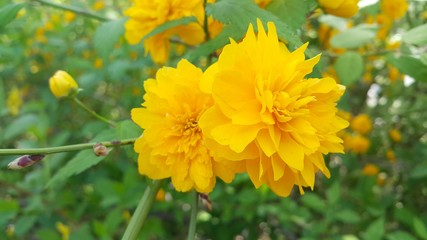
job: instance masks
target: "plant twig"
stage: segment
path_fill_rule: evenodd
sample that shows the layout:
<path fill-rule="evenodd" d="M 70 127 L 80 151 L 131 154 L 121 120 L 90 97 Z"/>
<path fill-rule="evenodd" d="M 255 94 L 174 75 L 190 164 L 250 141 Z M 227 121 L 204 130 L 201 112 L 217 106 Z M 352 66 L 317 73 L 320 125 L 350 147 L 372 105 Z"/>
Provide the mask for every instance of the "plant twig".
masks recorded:
<path fill-rule="evenodd" d="M 103 117 L 95 112 L 95 111 L 91 109 L 78 99 L 76 97 L 72 97 L 73 101 L 81 107 L 86 111 L 98 119 L 114 127 L 116 127 L 116 123 L 104 117 Z"/>
<path fill-rule="evenodd" d="M 197 218 L 198 206 L 199 196 L 198 194 L 194 189 L 192 193 L 191 207 L 191 211 L 190 222 L 187 240 L 194 240 L 195 238 L 196 232 Z"/>

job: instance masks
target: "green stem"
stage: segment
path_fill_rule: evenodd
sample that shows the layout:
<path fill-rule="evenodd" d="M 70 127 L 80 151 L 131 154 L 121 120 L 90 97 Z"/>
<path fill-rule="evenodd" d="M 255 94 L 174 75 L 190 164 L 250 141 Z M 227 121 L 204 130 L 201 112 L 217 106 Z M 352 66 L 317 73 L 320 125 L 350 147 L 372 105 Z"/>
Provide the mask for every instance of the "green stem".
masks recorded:
<path fill-rule="evenodd" d="M 104 122 L 114 127 L 116 127 L 116 123 L 106 118 L 101 116 L 95 112 L 95 111 L 91 109 L 78 99 L 74 96 L 73 98 L 72 96 L 73 101 L 76 103 L 86 111 L 95 117 Z"/>
<path fill-rule="evenodd" d="M 147 217 L 153 203 L 155 199 L 156 194 L 161 186 L 161 181 L 157 180 L 154 180 L 152 185 L 147 187 L 130 221 L 129 225 L 128 225 L 122 238 L 122 240 L 135 240 L 138 236 L 141 229 Z"/>
<path fill-rule="evenodd" d="M 55 147 L 42 148 L 26 149 L 0 149 L 0 156 L 5 155 L 34 155 L 41 154 L 45 155 L 50 154 L 64 152 L 76 151 L 80 150 L 93 148 L 93 147 L 95 143 L 85 143 L 83 144 L 78 144 L 70 145 Z M 103 146 L 110 147 L 124 145 L 129 145 L 134 143 L 136 139 L 134 138 L 132 139 L 127 139 L 115 141 L 110 141 L 100 142 Z"/>
<path fill-rule="evenodd" d="M 197 192 L 193 190 L 192 194 L 191 211 L 190 222 L 187 240 L 193 240 L 195 239 L 196 231 L 197 219 L 198 205 L 199 197 Z"/>
<path fill-rule="evenodd" d="M 68 11 L 72 12 L 101 21 L 109 21 L 112 20 L 103 16 L 98 15 L 82 9 L 71 6 L 64 5 L 48 1 L 44 0 L 32 0 L 41 4 L 53 7 L 59 9 Z"/>

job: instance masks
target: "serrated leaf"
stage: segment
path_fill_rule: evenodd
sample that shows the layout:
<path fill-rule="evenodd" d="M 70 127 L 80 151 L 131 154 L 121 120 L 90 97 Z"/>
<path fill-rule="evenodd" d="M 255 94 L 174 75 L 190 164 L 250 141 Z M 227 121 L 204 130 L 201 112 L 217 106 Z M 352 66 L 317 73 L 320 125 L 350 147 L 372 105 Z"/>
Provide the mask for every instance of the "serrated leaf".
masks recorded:
<path fill-rule="evenodd" d="M 306 1 L 296 0 L 272 0 L 265 9 L 276 15 L 280 19 L 288 25 L 294 32 L 302 26 L 306 21 L 306 16 L 309 11 Z"/>
<path fill-rule="evenodd" d="M 375 39 L 376 35 L 376 28 L 374 27 L 369 26 L 365 25 L 360 25 L 356 27 L 346 30 L 335 35 L 331 38 L 330 43 L 332 47 L 339 48 L 356 48 L 362 46 L 367 43 Z"/>
<path fill-rule="evenodd" d="M 423 62 L 419 59 L 406 55 L 398 57 L 394 57 L 392 54 L 388 54 L 386 58 L 388 62 L 389 63 L 398 69 L 400 72 L 408 75 L 419 81 L 427 82 L 427 65 L 423 64 Z"/>
<path fill-rule="evenodd" d="M 21 10 L 26 4 L 24 3 L 15 3 L 13 4 L 9 4 L 5 6 L 0 9 L 0 29 L 4 27 L 12 21 L 16 16 L 20 9 Z"/>
<path fill-rule="evenodd" d="M 352 210 L 348 209 L 344 209 L 335 213 L 334 217 L 338 220 L 344 223 L 355 224 L 359 222 L 360 222 L 361 219 L 358 213 Z"/>
<path fill-rule="evenodd" d="M 307 193 L 301 197 L 301 202 L 308 207 L 318 212 L 323 213 L 326 211 L 326 205 L 323 199 L 322 199 L 318 196 L 315 194 L 311 193 Z"/>
<path fill-rule="evenodd" d="M 340 80 L 343 85 L 348 86 L 355 82 L 362 76 L 363 72 L 363 65 L 364 65 L 362 56 L 359 54 L 355 52 L 347 52 L 340 56 L 339 56 L 334 66 L 335 69 Z"/>
<path fill-rule="evenodd" d="M 423 24 L 423 25 L 418 26 L 408 31 L 402 35 L 402 41 L 403 41 L 409 44 L 419 45 L 423 45 L 427 44 L 427 24 Z"/>
<path fill-rule="evenodd" d="M 424 223 L 420 218 L 416 217 L 413 220 L 413 226 L 414 230 L 418 236 L 422 239 L 426 240 L 427 238 L 427 229 Z"/>
<path fill-rule="evenodd" d="M 94 40 L 94 45 L 98 53 L 101 57 L 106 58 L 113 49 L 115 44 L 119 41 L 120 37 L 123 36 L 125 30 L 124 25 L 126 18 L 115 20 L 104 23 L 98 27 L 95 33 Z"/>

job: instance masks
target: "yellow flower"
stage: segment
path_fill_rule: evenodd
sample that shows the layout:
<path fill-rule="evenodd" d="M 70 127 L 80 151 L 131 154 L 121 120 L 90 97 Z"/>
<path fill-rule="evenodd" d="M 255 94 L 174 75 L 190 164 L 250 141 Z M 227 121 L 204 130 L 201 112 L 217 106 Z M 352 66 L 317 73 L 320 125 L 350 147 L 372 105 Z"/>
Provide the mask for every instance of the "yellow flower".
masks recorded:
<path fill-rule="evenodd" d="M 382 0 L 381 3 L 381 11 L 390 18 L 394 20 L 396 20 L 402 18 L 405 14 L 408 8 L 408 4 L 406 0 Z"/>
<path fill-rule="evenodd" d="M 144 40 L 144 47 L 147 54 L 150 53 L 153 60 L 158 63 L 163 63 L 167 61 L 170 50 L 170 38 L 175 35 L 179 36 L 185 44 L 196 45 L 202 42 L 205 38 L 203 28 L 202 28 L 204 16 L 203 1 L 197 0 L 134 0 L 133 6 L 126 10 L 124 14 L 130 18 L 125 25 L 125 39 L 131 44 L 137 44 L 149 33 L 154 29 L 162 24 L 172 20 L 176 20 L 184 17 L 193 16 L 197 17 L 198 23 L 193 23 L 183 26 L 179 26 L 168 30 Z"/>
<path fill-rule="evenodd" d="M 355 15 L 358 11 L 358 0 L 333 0 L 335 1 L 329 0 L 319 0 L 319 2 L 320 6 L 324 9 L 326 13 L 341 17 L 348 18 L 349 18 Z"/>
<path fill-rule="evenodd" d="M 260 8 L 264 8 L 272 1 L 270 0 L 254 0 L 254 1 Z"/>
<path fill-rule="evenodd" d="M 74 79 L 67 72 L 60 70 L 59 70 L 49 79 L 49 83 L 50 89 L 53 94 L 56 98 L 66 97 L 74 92 L 78 89 L 78 85 Z"/>
<path fill-rule="evenodd" d="M 368 134 L 372 129 L 372 122 L 368 114 L 359 114 L 352 119 L 351 124 L 351 129 L 361 134 Z"/>
<path fill-rule="evenodd" d="M 394 151 L 390 149 L 386 151 L 386 156 L 388 160 L 392 163 L 394 163 L 396 160 L 396 156 Z"/>
<path fill-rule="evenodd" d="M 62 236 L 62 240 L 67 240 L 69 239 L 70 231 L 69 227 L 61 222 L 57 222 L 56 224 L 56 228 L 61 235 Z"/>
<path fill-rule="evenodd" d="M 15 86 L 10 90 L 7 100 L 7 106 L 10 114 L 14 116 L 18 115 L 21 107 L 22 107 L 23 102 L 20 89 Z"/>
<path fill-rule="evenodd" d="M 379 168 L 374 164 L 366 164 L 363 169 L 362 171 L 364 175 L 369 176 L 374 176 L 378 174 L 379 172 Z"/>
<path fill-rule="evenodd" d="M 401 140 L 401 135 L 399 131 L 400 130 L 398 130 L 394 128 L 390 130 L 389 133 L 390 138 L 395 142 L 400 142 Z"/>
<path fill-rule="evenodd" d="M 97 69 L 99 69 L 103 67 L 103 60 L 100 58 L 96 58 L 94 62 L 94 67 Z"/>
<path fill-rule="evenodd" d="M 74 21 L 75 17 L 76 19 L 76 14 L 73 12 L 69 11 L 65 11 L 64 16 L 65 22 L 69 23 L 73 21 Z"/>
<path fill-rule="evenodd" d="M 325 164 L 322 154 L 343 151 L 342 140 L 336 136 L 336 133 L 347 126 L 348 122 L 336 116 L 336 103 L 344 91 L 344 87 L 336 84 L 333 78 L 305 78 L 319 61 L 320 55 L 305 61 L 304 51 L 308 48 L 306 43 L 294 52 L 289 52 L 285 45 L 278 40 L 275 24 L 268 22 L 268 36 L 258 18 L 258 37 L 254 32 L 253 26 L 250 25 L 245 38 L 239 44 L 234 41 L 225 46 L 217 62 L 207 69 L 201 87 L 203 91 L 212 93 L 215 104 L 202 115 L 199 124 L 207 138 L 206 143 L 213 151 L 215 155 L 232 161 L 244 163 L 251 180 L 257 188 L 266 183 L 279 196 L 288 196 L 294 185 L 298 185 L 303 193 L 302 186 L 314 187 L 314 175 L 319 170 L 329 177 L 330 173 Z"/>
<path fill-rule="evenodd" d="M 370 140 L 365 137 L 359 134 L 355 135 L 345 135 L 344 138 L 344 145 L 345 149 L 353 152 L 358 154 L 362 154 L 367 152 L 370 146 Z"/>
<path fill-rule="evenodd" d="M 97 11 L 101 10 L 105 8 L 105 4 L 103 0 L 98 0 L 100 1 L 96 1 L 93 5 L 92 8 Z"/>
<path fill-rule="evenodd" d="M 161 188 L 161 190 L 160 188 L 156 194 L 156 197 L 155 197 L 157 201 L 165 201 L 165 198 L 166 194 L 165 190 Z"/>
<path fill-rule="evenodd" d="M 401 80 L 403 79 L 403 75 L 400 73 L 398 69 L 390 65 L 388 67 L 389 73 L 388 71 L 388 75 L 390 82 L 393 82 L 391 83 L 398 81 L 396 80 Z"/>
<path fill-rule="evenodd" d="M 144 84 L 145 91 L 143 108 L 133 108 L 131 114 L 132 120 L 144 129 L 144 134 L 135 141 L 135 151 L 139 153 L 138 166 L 140 174 L 145 175 L 153 179 L 171 178 L 173 185 L 177 191 L 188 191 L 194 188 L 199 192 L 204 193 L 211 192 L 216 182 L 217 175 L 226 182 L 231 181 L 235 173 L 232 163 L 228 164 L 214 160 L 210 151 L 204 144 L 204 135 L 198 125 L 199 118 L 204 111 L 213 104 L 211 95 L 202 92 L 199 88 L 200 81 L 203 76 L 202 71 L 184 59 L 179 62 L 177 68 L 164 67 L 157 72 L 156 79 L 147 79 Z"/>

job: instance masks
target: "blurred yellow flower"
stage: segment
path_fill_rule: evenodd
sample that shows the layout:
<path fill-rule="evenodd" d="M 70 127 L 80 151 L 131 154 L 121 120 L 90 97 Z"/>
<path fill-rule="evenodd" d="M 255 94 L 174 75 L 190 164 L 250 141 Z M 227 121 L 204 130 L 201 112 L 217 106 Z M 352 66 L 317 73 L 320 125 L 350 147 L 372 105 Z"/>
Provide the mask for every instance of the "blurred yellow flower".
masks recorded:
<path fill-rule="evenodd" d="M 388 75 L 390 82 L 396 82 L 398 80 L 403 80 L 403 74 L 400 73 L 398 69 L 390 65 L 388 65 Z"/>
<path fill-rule="evenodd" d="M 49 83 L 50 89 L 53 94 L 56 98 L 59 98 L 68 96 L 74 92 L 78 89 L 78 85 L 76 81 L 66 72 L 61 70 L 59 70 L 49 79 Z"/>
<path fill-rule="evenodd" d="M 59 233 L 61 234 L 62 238 L 62 240 L 67 240 L 69 239 L 70 231 L 69 227 L 61 222 L 57 222 L 56 224 L 56 228 Z"/>
<path fill-rule="evenodd" d="M 145 91 L 143 107 L 132 109 L 131 115 L 134 122 L 144 129 L 144 134 L 136 140 L 134 147 L 136 152 L 139 153 L 138 166 L 140 174 L 145 175 L 153 179 L 171 178 L 173 185 L 177 191 L 190 191 L 193 187 L 197 191 L 203 193 L 210 193 L 215 185 L 217 176 L 229 183 L 238 169 L 234 168 L 235 163 L 224 163 L 214 160 L 210 151 L 204 144 L 204 135 L 199 127 L 198 121 L 202 113 L 213 104 L 211 95 L 201 92 L 198 86 L 203 75 L 202 71 L 184 59 L 178 63 L 177 68 L 165 67 L 159 69 L 156 75 L 156 79 L 147 79 L 144 84 Z"/>
<path fill-rule="evenodd" d="M 161 188 L 161 190 L 160 188 L 156 194 L 156 197 L 155 197 L 157 201 L 164 201 L 165 199 L 166 194 L 165 190 Z"/>
<path fill-rule="evenodd" d="M 379 28 L 377 34 L 377 38 L 380 40 L 385 40 L 387 37 L 390 30 L 392 26 L 392 21 L 387 15 L 383 14 L 378 14 L 376 18 L 376 21 L 379 26 Z"/>
<path fill-rule="evenodd" d="M 166 22 L 179 19 L 184 17 L 193 16 L 197 18 L 198 22 L 189 24 L 184 26 L 179 26 L 168 30 L 144 40 L 144 47 L 147 55 L 149 52 L 154 62 L 161 63 L 165 63 L 168 58 L 170 50 L 170 38 L 175 35 L 179 36 L 185 44 L 196 45 L 204 41 L 205 35 L 202 27 L 204 16 L 203 1 L 197 0 L 133 0 L 133 6 L 126 10 L 125 14 L 129 19 L 125 25 L 125 39 L 131 44 L 137 44 L 149 33 L 154 29 Z"/>
<path fill-rule="evenodd" d="M 356 116 L 351 120 L 351 126 L 350 124 L 351 129 L 361 134 L 368 134 L 372 129 L 372 122 L 368 114 L 360 114 Z"/>
<path fill-rule="evenodd" d="M 14 235 L 15 237 L 16 228 L 15 230 L 15 225 L 11 224 L 8 224 L 6 227 L 6 235 L 9 239 L 13 239 Z"/>
<path fill-rule="evenodd" d="M 76 14 L 73 12 L 69 11 L 65 11 L 64 16 L 64 18 L 65 22 L 69 23 L 73 21 L 74 21 L 75 17 L 76 19 Z"/>
<path fill-rule="evenodd" d="M 319 3 L 326 13 L 341 17 L 348 18 L 349 18 L 355 15 L 358 11 L 359 10 L 358 5 L 358 0 L 333 0 L 335 1 L 327 0 L 318 0 Z"/>
<path fill-rule="evenodd" d="M 395 142 L 400 142 L 401 140 L 401 136 L 400 131 L 394 128 L 390 130 L 389 133 L 390 138 Z"/>
<path fill-rule="evenodd" d="M 13 86 L 8 95 L 7 102 L 7 107 L 9 111 L 10 114 L 14 116 L 18 115 L 21 107 L 22 107 L 23 103 L 23 102 L 20 89 L 15 86 Z"/>
<path fill-rule="evenodd" d="M 103 67 L 103 60 L 100 58 L 96 58 L 94 62 L 94 67 L 97 69 L 99 69 Z"/>
<path fill-rule="evenodd" d="M 270 0 L 254 0 L 254 1 L 259 7 L 264 8 L 272 1 Z"/>
<path fill-rule="evenodd" d="M 396 156 L 394 151 L 390 149 L 386 151 L 386 156 L 389 161 L 393 163 L 396 161 Z"/>
<path fill-rule="evenodd" d="M 362 154 L 367 152 L 370 146 L 370 142 L 369 139 L 359 134 L 355 135 L 352 135 L 348 134 L 344 136 L 344 145 L 345 149 L 353 152 L 358 154 Z"/>
<path fill-rule="evenodd" d="M 374 164 L 370 163 L 365 165 L 362 171 L 364 175 L 369 176 L 374 176 L 378 174 L 379 172 L 379 168 Z"/>
<path fill-rule="evenodd" d="M 92 6 L 93 9 L 97 11 L 101 10 L 105 8 L 105 5 L 104 0 L 99 0 L 95 2 Z"/>
<path fill-rule="evenodd" d="M 408 9 L 408 4 L 406 0 L 381 0 L 381 11 L 390 18 L 394 20 L 396 20 L 402 18 L 405 14 Z"/>
<path fill-rule="evenodd" d="M 257 36 L 251 24 L 245 37 L 239 44 L 234 41 L 225 46 L 217 62 L 207 69 L 201 85 L 202 90 L 213 95 L 215 104 L 202 115 L 199 124 L 207 138 L 205 142 L 215 155 L 232 161 L 244 163 L 251 180 L 256 188 L 266 183 L 279 196 L 288 196 L 294 185 L 298 185 L 302 194 L 304 186 L 314 187 L 315 173 L 321 170 L 327 177 L 331 176 L 322 155 L 332 152 L 343 152 L 342 140 L 335 134 L 349 124 L 337 115 L 336 103 L 344 91 L 344 87 L 337 84 L 333 78 L 305 78 L 312 70 L 319 60 L 320 56 L 305 60 L 304 52 L 307 47 L 307 43 L 293 52 L 289 52 L 285 45 L 278 40 L 276 28 L 272 22 L 268 23 L 268 36 L 259 18 Z"/>
<path fill-rule="evenodd" d="M 123 219 L 127 222 L 125 223 L 129 223 L 131 219 L 132 216 L 131 215 L 129 211 L 130 210 L 126 210 L 124 211 L 123 211 L 122 215 Z"/>

